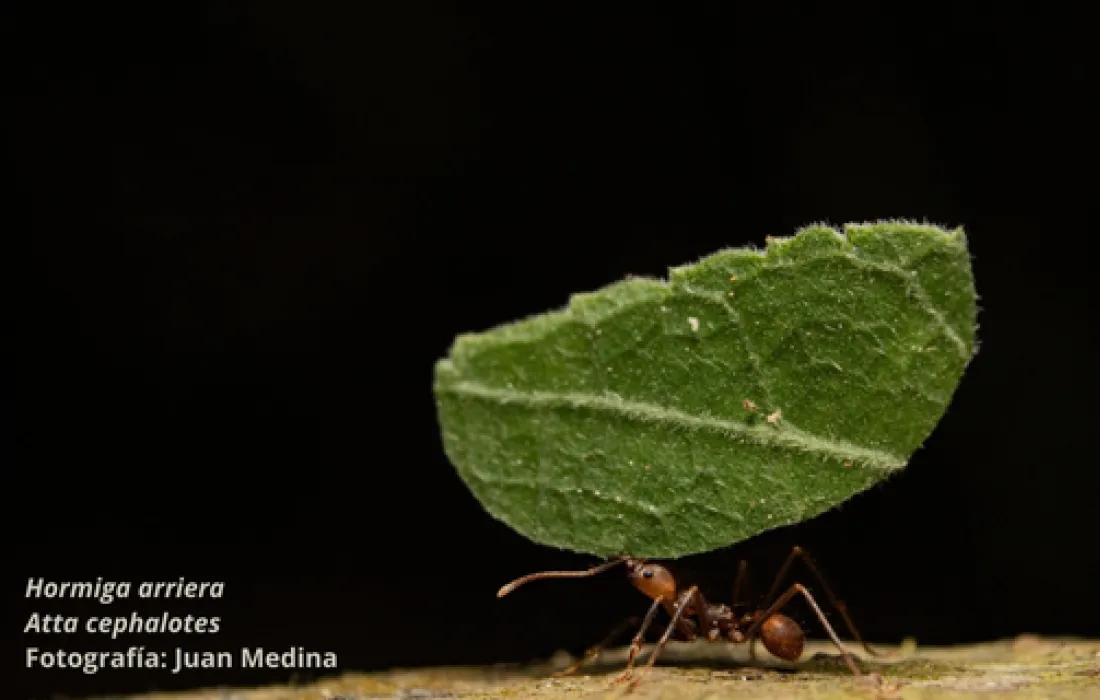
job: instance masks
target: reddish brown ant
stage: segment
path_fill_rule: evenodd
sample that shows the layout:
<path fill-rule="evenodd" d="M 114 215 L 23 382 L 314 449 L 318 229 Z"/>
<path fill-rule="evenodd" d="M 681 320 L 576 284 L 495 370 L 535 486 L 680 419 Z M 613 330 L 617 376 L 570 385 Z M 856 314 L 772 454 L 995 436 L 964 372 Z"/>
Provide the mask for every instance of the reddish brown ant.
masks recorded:
<path fill-rule="evenodd" d="M 590 577 L 623 563 L 629 582 L 653 601 L 630 645 L 627 666 L 615 682 L 620 683 L 633 679 L 631 687 L 636 686 L 652 666 L 669 640 L 692 641 L 700 638 L 714 642 L 750 643 L 750 656 L 754 657 L 754 644 L 758 638 L 768 651 L 778 658 L 792 662 L 801 658 L 806 635 L 794 620 L 778 612 L 797 595 L 803 595 L 854 676 L 863 675 L 850 654 L 844 647 L 813 596 L 801 583 L 794 583 L 782 595 L 775 597 L 782 579 L 796 559 L 800 558 L 818 580 L 834 608 L 841 614 L 849 631 L 869 654 L 879 656 L 861 637 L 850 618 L 843 603 L 837 599 L 809 555 L 799 547 L 794 547 L 776 576 L 774 583 L 760 606 L 740 616 L 733 609 L 742 605 L 739 597 L 748 564 L 741 560 L 734 584 L 732 606 L 706 601 L 696 585 L 681 591 L 671 572 L 660 564 L 627 556 L 616 557 L 590 569 L 581 571 L 548 571 L 524 576 L 502 587 L 497 595 L 502 598 L 520 586 L 535 580 Z M 634 663 L 644 641 L 644 636 L 660 608 L 664 609 L 671 619 L 645 666 L 637 675 L 633 676 Z M 637 618 L 632 618 L 617 628 L 601 643 L 589 649 L 581 659 L 556 675 L 568 675 L 599 655 L 600 651 L 631 626 L 638 624 Z M 871 679 L 881 684 L 881 677 L 872 673 Z"/>

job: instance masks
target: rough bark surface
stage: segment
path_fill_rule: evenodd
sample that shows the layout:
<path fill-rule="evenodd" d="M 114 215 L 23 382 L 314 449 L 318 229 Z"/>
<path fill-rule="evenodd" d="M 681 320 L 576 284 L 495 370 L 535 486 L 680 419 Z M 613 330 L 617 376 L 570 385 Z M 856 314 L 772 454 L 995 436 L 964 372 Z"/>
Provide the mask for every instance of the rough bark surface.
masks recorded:
<path fill-rule="evenodd" d="M 862 668 L 882 675 L 881 686 L 852 676 L 828 643 L 810 642 L 802 661 L 792 667 L 773 660 L 761 649 L 756 664 L 749 664 L 744 648 L 715 644 L 672 644 L 661 657 L 661 661 L 633 693 L 614 683 L 625 657 L 624 649 L 613 649 L 572 677 L 553 678 L 550 674 L 568 663 L 567 655 L 531 666 L 447 667 L 342 675 L 300 685 L 245 689 L 219 689 L 135 696 L 133 700 L 280 700 L 448 698 L 466 700 L 590 698 L 709 700 L 802 699 L 824 700 L 892 698 L 911 700 L 944 700 L 958 698 L 1019 699 L 1046 698 L 1072 700 L 1100 697 L 1100 641 L 1023 636 L 1012 640 L 952 647 L 877 647 L 889 655 L 881 660 L 858 654 Z"/>

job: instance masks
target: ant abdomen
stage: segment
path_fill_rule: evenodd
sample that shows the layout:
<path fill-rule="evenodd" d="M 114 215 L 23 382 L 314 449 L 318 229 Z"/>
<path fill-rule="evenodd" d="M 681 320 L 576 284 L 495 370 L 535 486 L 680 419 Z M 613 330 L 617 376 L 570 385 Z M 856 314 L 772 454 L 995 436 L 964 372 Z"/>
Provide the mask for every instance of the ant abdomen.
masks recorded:
<path fill-rule="evenodd" d="M 775 656 L 786 661 L 797 661 L 801 656 L 804 648 L 805 636 L 799 625 L 792 619 L 780 613 L 773 613 L 764 622 L 761 627 L 761 640 L 768 651 Z"/>

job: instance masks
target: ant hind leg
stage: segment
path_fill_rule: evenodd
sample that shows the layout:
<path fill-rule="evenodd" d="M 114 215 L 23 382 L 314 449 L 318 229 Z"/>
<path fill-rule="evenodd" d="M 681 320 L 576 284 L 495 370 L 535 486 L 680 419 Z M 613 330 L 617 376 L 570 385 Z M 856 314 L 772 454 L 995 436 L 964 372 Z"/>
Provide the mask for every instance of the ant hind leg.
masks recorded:
<path fill-rule="evenodd" d="M 803 549 L 796 545 L 780 568 L 770 589 L 764 599 L 762 607 L 768 605 L 774 598 L 784 577 L 796 559 L 801 559 L 806 567 L 814 576 L 834 609 L 839 612 L 849 632 L 868 654 L 875 656 L 883 656 L 888 655 L 874 649 L 864 640 L 854 624 L 843 601 L 839 600 L 810 555 Z M 823 617 L 818 611 L 818 615 L 824 623 Z"/>
<path fill-rule="evenodd" d="M 786 605 L 797 595 L 802 595 L 811 608 L 833 643 L 840 652 L 843 659 L 854 676 L 864 676 L 855 662 L 850 652 L 846 650 L 811 593 L 801 584 L 795 583 L 761 614 L 757 620 L 746 630 L 746 636 L 752 639 L 759 635 L 763 624 L 770 617 Z M 881 685 L 883 681 L 877 673 L 869 676 L 871 680 Z"/>

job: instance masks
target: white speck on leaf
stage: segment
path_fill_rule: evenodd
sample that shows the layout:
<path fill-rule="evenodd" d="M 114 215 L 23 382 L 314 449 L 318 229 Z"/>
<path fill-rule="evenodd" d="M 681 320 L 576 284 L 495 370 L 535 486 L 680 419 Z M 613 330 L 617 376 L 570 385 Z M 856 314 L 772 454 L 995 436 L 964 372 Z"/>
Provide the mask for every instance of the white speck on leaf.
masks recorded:
<path fill-rule="evenodd" d="M 687 320 L 693 332 L 698 332 L 699 328 L 699 320 L 694 317 L 689 317 Z"/>

